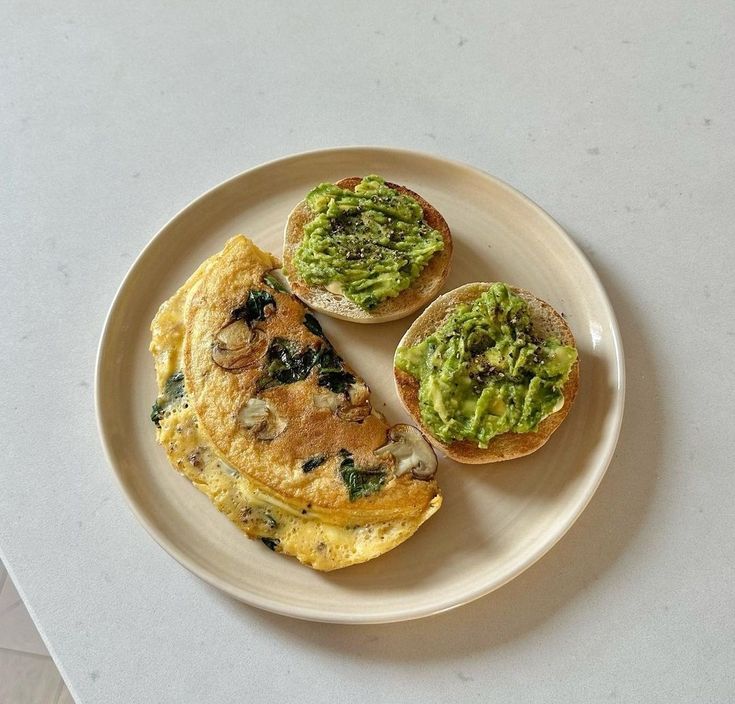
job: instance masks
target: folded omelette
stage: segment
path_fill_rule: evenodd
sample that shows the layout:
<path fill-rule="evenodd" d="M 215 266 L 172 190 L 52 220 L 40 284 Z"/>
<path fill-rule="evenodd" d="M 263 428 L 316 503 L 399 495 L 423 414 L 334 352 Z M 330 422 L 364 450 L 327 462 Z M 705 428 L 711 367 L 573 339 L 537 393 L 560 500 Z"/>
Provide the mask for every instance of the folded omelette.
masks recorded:
<path fill-rule="evenodd" d="M 177 293 L 162 305 L 152 323 L 152 343 L 159 393 L 151 414 L 158 438 L 174 468 L 185 476 L 249 537 L 259 539 L 270 549 L 292 556 L 318 570 L 332 570 L 378 557 L 410 537 L 441 505 L 441 495 L 435 480 L 436 460 L 432 449 L 417 429 L 406 425 L 390 426 L 372 406 L 369 388 L 327 340 L 316 317 L 288 291 L 276 272 L 281 263 L 243 236 L 236 236 L 216 255 L 204 262 Z"/>

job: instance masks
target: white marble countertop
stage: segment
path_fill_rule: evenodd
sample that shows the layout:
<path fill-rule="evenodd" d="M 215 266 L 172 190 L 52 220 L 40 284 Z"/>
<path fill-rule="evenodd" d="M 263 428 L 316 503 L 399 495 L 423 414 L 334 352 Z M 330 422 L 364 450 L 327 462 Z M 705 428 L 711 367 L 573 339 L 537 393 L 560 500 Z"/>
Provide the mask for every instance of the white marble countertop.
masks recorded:
<path fill-rule="evenodd" d="M 700 5 L 678 0 L 587 4 L 503 1 L 494 3 L 313 3 L 5 3 L 0 6 L 0 99 L 2 365 L 4 458 L 0 470 L 0 552 L 77 702 L 355 701 L 644 702 L 725 702 L 735 698 L 734 493 L 731 426 L 733 377 L 727 346 L 735 341 L 735 297 L 733 87 L 735 9 L 727 0 Z M 420 621 L 375 627 L 348 627 L 292 621 L 236 603 L 188 573 L 151 540 L 129 511 L 102 453 L 95 424 L 92 387 L 96 347 L 108 305 L 133 258 L 170 216 L 205 189 L 259 162 L 306 149 L 347 144 L 382 144 L 424 150 L 472 163 L 515 185 L 547 209 L 584 249 L 606 285 L 621 324 L 628 369 L 627 409 L 618 450 L 598 493 L 574 528 L 545 558 L 504 588 L 464 608 Z"/>

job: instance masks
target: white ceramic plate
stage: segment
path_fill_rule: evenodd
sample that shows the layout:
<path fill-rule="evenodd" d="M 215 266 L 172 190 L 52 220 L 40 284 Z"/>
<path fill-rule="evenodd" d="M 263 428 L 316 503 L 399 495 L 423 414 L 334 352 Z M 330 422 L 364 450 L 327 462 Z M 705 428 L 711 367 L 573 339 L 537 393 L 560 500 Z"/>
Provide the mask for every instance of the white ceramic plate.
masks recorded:
<path fill-rule="evenodd" d="M 617 441 L 624 403 L 624 357 L 614 314 L 601 283 L 580 250 L 546 213 L 511 187 L 474 168 L 429 155 L 392 149 L 355 147 L 324 150 L 287 157 L 247 171 L 210 190 L 181 211 L 154 238 L 131 267 L 111 307 L 100 344 L 97 366 L 96 401 L 100 433 L 111 464 L 134 512 L 153 537 L 190 571 L 242 601 L 270 611 L 305 619 L 351 623 L 388 622 L 420 617 L 456 607 L 503 585 L 540 558 L 566 532 L 590 500 L 605 471 Z M 236 233 L 247 233 L 260 247 L 280 254 L 284 224 L 291 209 L 316 183 L 375 172 L 418 191 L 441 211 L 451 228 L 456 246 L 447 290 L 468 282 L 502 280 L 532 291 L 564 313 L 576 337 L 581 358 L 581 386 L 573 411 L 545 447 L 531 456 L 496 465 L 463 466 L 442 458 L 438 478 L 444 494 L 444 506 L 409 541 L 376 560 L 332 573 L 319 573 L 248 539 L 210 504 L 208 499 L 170 468 L 162 449 L 156 443 L 148 412 L 156 394 L 152 359 L 148 351 L 150 322 L 160 303 L 170 296 L 197 266 Z M 371 385 L 377 406 L 393 422 L 409 422 L 396 397 L 392 379 L 392 358 L 396 344 L 415 316 L 378 326 L 363 326 L 319 316 L 331 340 Z"/>

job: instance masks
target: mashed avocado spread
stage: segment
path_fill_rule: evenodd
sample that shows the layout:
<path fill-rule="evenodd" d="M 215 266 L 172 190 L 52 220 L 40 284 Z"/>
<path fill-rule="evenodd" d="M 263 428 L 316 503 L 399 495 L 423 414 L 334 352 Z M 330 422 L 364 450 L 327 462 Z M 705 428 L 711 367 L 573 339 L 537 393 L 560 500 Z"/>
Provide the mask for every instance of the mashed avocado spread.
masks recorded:
<path fill-rule="evenodd" d="M 325 286 L 331 291 L 344 296 L 366 311 L 373 309 L 383 301 L 396 296 L 411 286 L 433 255 L 444 248 L 443 236 L 424 222 L 422 208 L 415 199 L 389 188 L 381 177 L 372 175 L 365 178 L 351 191 L 326 182 L 318 186 L 306 196 L 306 204 L 315 217 L 304 226 L 304 236 L 294 255 L 294 264 L 300 276 L 309 284 Z"/>
<path fill-rule="evenodd" d="M 523 433 L 536 430 L 540 421 L 563 406 L 563 387 L 577 358 L 577 350 L 551 338 L 542 341 L 534 335 L 526 303 L 503 283 L 495 283 L 472 303 L 458 306 L 437 331 L 413 347 L 398 347 L 394 365 L 419 380 L 419 404 L 422 420 L 431 433 L 441 441 L 470 440 L 485 448 L 492 437 L 505 432 Z"/>

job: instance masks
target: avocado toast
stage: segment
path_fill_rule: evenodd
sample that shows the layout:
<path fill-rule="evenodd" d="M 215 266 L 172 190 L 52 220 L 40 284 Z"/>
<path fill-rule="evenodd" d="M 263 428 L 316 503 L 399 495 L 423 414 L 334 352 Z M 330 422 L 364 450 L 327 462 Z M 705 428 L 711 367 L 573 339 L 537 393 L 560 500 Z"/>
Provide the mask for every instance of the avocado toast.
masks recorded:
<path fill-rule="evenodd" d="M 430 301 L 438 294 L 448 274 L 453 246 L 449 227 L 439 211 L 418 194 L 404 186 L 384 181 L 380 176 L 371 175 L 364 178 L 352 177 L 316 186 L 291 212 L 285 230 L 283 256 L 285 273 L 295 294 L 313 308 L 334 317 L 361 323 L 380 323 L 404 317 Z"/>
<path fill-rule="evenodd" d="M 397 392 L 404 406 L 434 444 L 448 456 L 462 463 L 481 464 L 511 459 L 532 453 L 544 444 L 567 416 L 575 398 L 579 382 L 579 363 L 573 335 L 564 318 L 548 304 L 527 291 L 496 282 L 467 284 L 439 297 L 417 318 L 399 343 L 394 362 L 394 374 Z"/>

